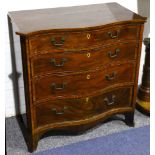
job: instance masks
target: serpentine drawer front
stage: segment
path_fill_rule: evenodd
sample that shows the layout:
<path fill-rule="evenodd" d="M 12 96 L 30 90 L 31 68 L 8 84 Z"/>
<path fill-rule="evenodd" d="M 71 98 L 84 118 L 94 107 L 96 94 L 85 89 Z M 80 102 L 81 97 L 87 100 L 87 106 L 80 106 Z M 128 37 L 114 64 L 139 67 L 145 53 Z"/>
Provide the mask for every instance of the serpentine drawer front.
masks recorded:
<path fill-rule="evenodd" d="M 136 42 L 133 42 L 129 43 L 124 43 L 113 45 L 106 47 L 101 47 L 88 50 L 79 51 L 71 52 L 63 52 L 57 53 L 59 52 L 55 52 L 48 54 L 40 55 L 32 57 L 31 61 L 32 63 L 32 76 L 37 76 L 43 74 L 62 72 L 74 72 L 92 69 L 94 69 L 98 67 L 102 67 L 108 65 L 112 63 L 116 63 L 116 64 L 120 63 L 124 61 L 124 62 L 132 60 L 136 60 L 137 56 L 137 44 Z"/>
<path fill-rule="evenodd" d="M 38 127 L 51 123 L 51 125 L 55 125 L 57 123 L 64 123 L 68 121 L 78 121 L 87 119 L 98 116 L 98 115 L 108 111 L 118 109 L 116 108 L 121 108 L 130 106 L 131 103 L 132 87 L 126 87 L 124 88 L 118 88 L 104 94 L 104 93 L 100 95 L 91 97 L 87 97 L 79 99 L 71 99 L 50 101 L 46 103 L 42 103 L 39 105 L 37 105 L 35 109 L 36 113 L 36 126 Z"/>
<path fill-rule="evenodd" d="M 130 126 L 134 126 L 134 111 L 136 99 L 139 68 L 143 30 L 143 26 L 146 19 L 116 3 L 108 3 L 106 4 L 98 4 L 81 6 L 57 8 L 53 9 L 45 9 L 9 12 L 8 17 L 11 42 L 13 47 L 15 33 L 20 36 L 21 52 L 15 50 L 16 65 L 17 72 L 23 73 L 26 105 L 27 127 L 28 135 L 27 140 L 30 153 L 36 149 L 40 137 L 49 130 L 68 130 L 72 132 L 82 132 L 111 116 L 119 113 L 125 115 L 125 123 Z M 15 47 L 11 49 L 17 49 Z"/>
<path fill-rule="evenodd" d="M 138 39 L 140 30 L 140 27 L 136 26 L 115 26 L 115 27 L 97 30 L 85 31 L 74 32 L 68 33 L 70 32 L 63 33 L 57 32 L 59 33 L 53 33 L 38 35 L 30 38 L 30 49 L 32 53 L 30 54 L 41 53 L 49 53 L 53 51 L 58 51 L 63 50 L 61 51 L 72 49 L 77 49 L 86 48 L 89 46 L 94 46 L 101 45 L 107 43 L 107 44 L 118 40 L 134 40 Z"/>
<path fill-rule="evenodd" d="M 134 73 L 134 69 L 135 67 L 133 63 L 127 63 L 129 64 L 116 65 L 113 67 L 106 68 L 105 70 L 101 70 L 84 73 L 75 74 L 71 75 L 72 74 L 62 75 L 61 74 L 55 75 L 51 75 L 42 77 L 38 79 L 34 80 L 34 89 L 33 93 L 34 101 L 41 99 L 51 98 L 51 99 L 60 97 L 63 98 L 78 96 L 88 95 L 88 94 L 93 92 L 100 91 L 103 89 L 117 85 L 125 83 L 133 83 L 135 77 Z"/>

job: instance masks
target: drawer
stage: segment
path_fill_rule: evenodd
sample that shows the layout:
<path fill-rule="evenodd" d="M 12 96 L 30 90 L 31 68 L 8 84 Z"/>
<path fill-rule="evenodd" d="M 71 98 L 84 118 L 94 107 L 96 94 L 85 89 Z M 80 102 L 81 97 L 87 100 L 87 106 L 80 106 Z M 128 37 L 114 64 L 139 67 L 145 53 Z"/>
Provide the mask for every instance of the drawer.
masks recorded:
<path fill-rule="evenodd" d="M 105 29 L 101 29 L 88 31 L 82 30 L 84 31 L 72 32 L 58 32 L 39 35 L 34 36 L 29 39 L 29 41 L 30 51 L 33 56 L 33 54 L 42 53 L 50 53 L 56 51 L 63 51 L 69 49 L 75 50 L 76 49 L 87 48 L 99 45 L 101 45 L 109 43 L 114 43 L 119 40 L 137 40 L 139 36 L 139 32 L 140 28 L 137 26 L 117 26 L 109 28 Z"/>
<path fill-rule="evenodd" d="M 127 107 L 131 106 L 132 92 L 132 87 L 126 87 L 124 88 L 118 88 L 106 93 L 91 97 L 87 97 L 79 99 L 74 99 L 58 100 L 46 102 L 39 105 L 35 106 L 36 124 L 36 126 L 43 126 L 52 123 L 61 123 L 69 121 L 75 121 L 87 119 L 94 117 L 107 111 L 113 110 L 119 108 Z"/>
<path fill-rule="evenodd" d="M 65 53 L 59 52 L 55 52 L 48 54 L 38 56 L 31 59 L 32 69 L 32 74 L 33 76 L 43 74 L 49 73 L 66 72 L 73 72 L 83 70 L 88 70 L 107 65 L 110 63 L 116 63 L 126 61 L 134 60 L 136 59 L 137 51 L 137 45 L 134 41 L 130 43 L 123 43 L 111 46 L 109 46 L 105 48 L 102 47 L 94 49 L 88 51 L 70 52 L 63 52 Z"/>
<path fill-rule="evenodd" d="M 135 68 L 134 63 L 129 63 L 127 64 L 117 65 L 109 67 L 104 70 L 98 70 L 90 72 L 87 72 L 75 74 L 67 74 L 61 75 L 63 74 L 57 74 L 49 76 L 45 76 L 37 79 L 34 79 L 33 84 L 33 100 L 35 101 L 48 98 L 52 99 L 63 98 L 71 98 L 79 96 L 88 95 L 93 92 L 100 91 L 111 86 L 129 82 L 134 82 L 134 72 Z"/>

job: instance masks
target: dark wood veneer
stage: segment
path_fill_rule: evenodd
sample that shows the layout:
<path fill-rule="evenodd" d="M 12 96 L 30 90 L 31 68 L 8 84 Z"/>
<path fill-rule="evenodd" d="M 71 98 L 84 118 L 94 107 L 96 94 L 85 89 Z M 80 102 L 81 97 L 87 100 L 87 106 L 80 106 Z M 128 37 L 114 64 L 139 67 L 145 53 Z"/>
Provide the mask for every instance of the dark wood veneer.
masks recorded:
<path fill-rule="evenodd" d="M 119 40 L 124 40 L 122 41 L 129 40 L 138 40 L 139 30 L 140 27 L 136 25 L 130 26 L 123 26 L 119 25 L 114 27 L 101 30 L 82 31 L 78 32 L 67 32 L 63 33 L 61 32 L 55 33 L 51 33 L 44 35 L 38 35 L 35 37 L 30 37 L 29 43 L 30 45 L 30 50 L 32 55 L 38 52 L 39 53 L 50 52 L 54 51 L 58 51 L 62 50 L 62 51 L 70 49 L 79 49 L 86 48 L 89 46 L 94 47 L 92 46 L 106 44 Z M 52 39 L 54 39 L 53 43 L 52 40 Z M 64 39 L 64 41 L 61 40 Z"/>
<path fill-rule="evenodd" d="M 124 65 L 117 65 L 113 67 L 106 68 L 105 70 L 100 70 L 89 72 L 76 74 L 70 75 L 72 74 L 61 75 L 61 74 L 46 76 L 44 76 L 40 78 L 34 80 L 33 84 L 33 100 L 36 101 L 40 99 L 48 98 L 55 99 L 60 97 L 62 98 L 66 98 L 72 96 L 72 97 L 80 95 L 87 95 L 92 92 L 99 90 L 104 89 L 113 85 L 118 85 L 122 83 L 129 83 L 134 82 L 134 76 L 133 76 L 135 65 L 134 63 L 129 63 Z M 53 85 L 51 84 L 55 84 L 55 86 Z"/>
<path fill-rule="evenodd" d="M 137 47 L 138 43 L 136 42 L 130 42 L 128 43 L 117 43 L 116 45 L 112 45 L 107 47 L 100 47 L 88 50 L 83 50 L 71 52 L 52 52 L 48 54 L 43 54 L 32 57 L 31 61 L 32 67 L 32 76 L 38 76 L 47 73 L 68 72 L 73 72 L 83 70 L 87 70 L 94 69 L 98 67 L 103 67 L 112 63 L 116 63 L 116 64 L 125 62 L 127 61 L 136 60 L 137 54 Z"/>
<path fill-rule="evenodd" d="M 49 124 L 53 125 L 69 121 L 78 121 L 91 118 L 92 117 L 96 117 L 106 111 L 124 107 L 128 107 L 131 106 L 132 87 L 127 87 L 123 88 L 118 88 L 113 90 L 113 91 L 103 94 L 91 97 L 87 97 L 78 99 L 69 99 L 63 100 L 49 101 L 44 103 L 40 105 L 37 105 L 35 109 L 36 113 L 36 126 L 40 126 L 39 127 L 44 125 Z"/>
<path fill-rule="evenodd" d="M 125 123 L 130 126 L 134 126 L 134 111 L 137 93 L 137 89 L 139 66 L 141 50 L 143 27 L 146 18 L 138 15 L 123 7 L 116 3 L 109 3 L 105 4 L 100 4 L 62 8 L 46 9 L 8 12 L 10 30 L 13 24 L 14 30 L 20 37 L 23 73 L 25 93 L 28 137 L 28 147 L 31 152 L 36 149 L 39 139 L 43 134 L 50 130 L 64 130 L 78 132 L 82 132 L 92 127 L 98 123 L 104 120 L 112 115 L 120 113 L 125 115 Z M 18 54 L 18 50 L 15 54 Z"/>
<path fill-rule="evenodd" d="M 15 11 L 9 12 L 9 15 L 14 22 L 15 22 L 19 29 L 15 32 L 18 34 L 24 36 L 31 36 L 35 34 L 45 34 L 45 33 L 50 31 L 54 32 L 59 31 L 57 32 L 64 31 L 71 31 L 80 30 L 84 28 L 86 30 L 90 29 L 94 29 L 95 27 L 99 28 L 102 26 L 106 26 L 107 24 L 107 27 L 119 24 L 119 23 L 126 24 L 132 24 L 134 23 L 143 24 L 146 19 L 145 17 L 141 17 L 141 16 L 127 9 L 116 3 L 107 3 L 105 4 L 97 4 L 81 6 L 67 7 L 53 8 L 45 9 L 31 10 Z M 39 17 L 38 19 L 38 15 L 39 13 Z"/>

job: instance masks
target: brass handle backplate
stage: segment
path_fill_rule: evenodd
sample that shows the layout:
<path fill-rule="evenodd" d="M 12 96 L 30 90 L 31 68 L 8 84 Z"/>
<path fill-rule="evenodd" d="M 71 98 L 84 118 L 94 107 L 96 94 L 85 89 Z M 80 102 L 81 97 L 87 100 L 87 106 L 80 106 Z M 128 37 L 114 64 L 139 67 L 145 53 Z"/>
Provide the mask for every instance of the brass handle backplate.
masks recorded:
<path fill-rule="evenodd" d="M 114 72 L 105 76 L 106 80 L 110 81 L 115 79 L 116 75 L 116 72 Z"/>
<path fill-rule="evenodd" d="M 58 42 L 53 36 L 51 39 L 52 46 L 53 45 L 57 47 L 61 47 L 60 46 L 64 45 L 65 39 L 65 37 L 61 37 L 61 38 Z"/>
<path fill-rule="evenodd" d="M 51 109 L 54 114 L 59 115 L 63 115 L 68 108 L 69 107 L 64 106 L 66 107 L 62 107 L 64 108 L 60 111 L 59 111 L 55 108 L 53 108 Z"/>
<path fill-rule="evenodd" d="M 120 52 L 120 49 L 118 47 L 113 54 L 110 50 L 108 53 L 108 56 L 111 58 L 116 58 L 117 57 L 119 52 Z"/>
<path fill-rule="evenodd" d="M 67 60 L 66 58 L 62 58 L 61 61 L 61 63 L 60 64 L 56 64 L 56 61 L 54 57 L 53 59 L 52 57 L 51 62 L 54 67 L 63 67 L 65 63 Z"/>
<path fill-rule="evenodd" d="M 61 90 L 65 89 L 65 88 L 67 84 L 65 81 L 64 83 L 60 84 L 52 83 L 51 88 L 54 90 Z"/>
<path fill-rule="evenodd" d="M 115 100 L 116 96 L 114 95 L 113 94 L 110 100 L 108 97 L 104 98 L 104 102 L 109 106 L 115 104 Z"/>
<path fill-rule="evenodd" d="M 115 33 L 114 35 L 114 32 L 110 31 L 109 30 L 108 35 L 111 36 L 109 37 L 113 39 L 118 38 L 120 31 L 118 29 Z"/>

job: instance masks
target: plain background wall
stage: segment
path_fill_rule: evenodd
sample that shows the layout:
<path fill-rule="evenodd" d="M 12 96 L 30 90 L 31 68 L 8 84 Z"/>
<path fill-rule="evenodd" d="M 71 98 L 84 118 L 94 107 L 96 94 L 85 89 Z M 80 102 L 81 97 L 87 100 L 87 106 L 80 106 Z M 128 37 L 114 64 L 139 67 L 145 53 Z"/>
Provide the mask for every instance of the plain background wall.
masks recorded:
<path fill-rule="evenodd" d="M 15 114 L 15 104 L 13 92 L 14 91 L 13 88 L 12 81 L 9 76 L 12 72 L 11 60 L 10 49 L 9 37 L 8 33 L 7 14 L 8 11 L 27 10 L 31 9 L 50 8 L 66 6 L 82 5 L 89 4 L 101 3 L 112 2 L 117 2 L 131 10 L 137 13 L 138 11 L 138 6 L 137 8 L 138 1 L 134 0 L 127 1 L 123 0 L 78 0 L 79 1 L 71 0 L 58 0 L 54 1 L 48 0 L 34 0 L 36 1 L 28 0 L 12 0 L 14 1 L 5 0 L 5 5 L 2 10 L 1 16 L 3 16 L 2 21 L 4 25 L 5 41 L 5 116 L 7 117 L 14 116 Z M 139 81 L 140 83 L 141 78 L 143 62 L 144 58 L 144 45 L 143 47 L 141 61 L 140 73 L 140 77 Z M 24 98 L 24 94 L 22 94 L 23 102 L 22 100 L 21 110 L 24 114 L 25 110 L 25 105 Z M 19 87 L 19 91 L 23 92 L 22 91 L 24 88 L 23 84 L 21 81 Z M 146 1 L 144 0 L 139 0 L 141 4 L 141 2 Z"/>

